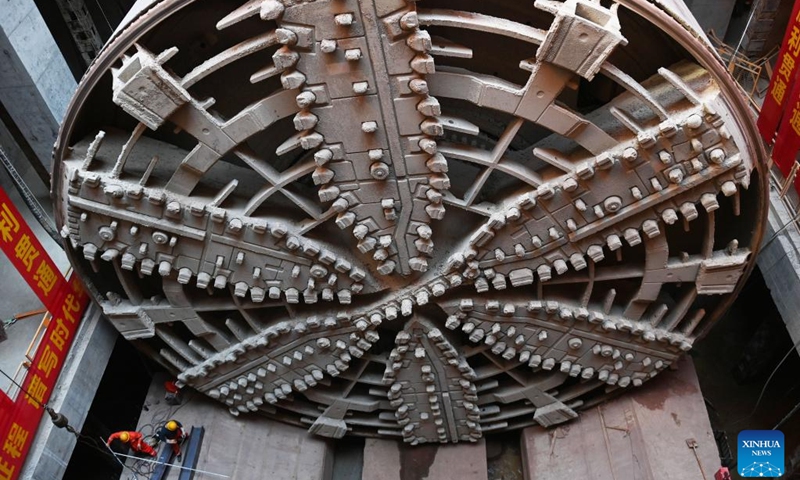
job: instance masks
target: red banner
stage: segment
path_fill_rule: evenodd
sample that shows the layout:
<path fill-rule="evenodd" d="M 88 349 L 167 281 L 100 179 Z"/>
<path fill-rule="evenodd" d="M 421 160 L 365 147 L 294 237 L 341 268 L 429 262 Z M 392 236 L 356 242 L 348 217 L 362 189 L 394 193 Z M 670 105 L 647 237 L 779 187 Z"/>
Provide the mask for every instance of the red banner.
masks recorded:
<path fill-rule="evenodd" d="M 0 476 L 0 480 L 14 480 L 18 478 L 34 436 L 44 412 L 43 406 L 48 402 L 88 302 L 88 297 L 77 281 L 67 282 L 4 191 L 0 187 L 0 247 L 12 262 L 47 308 L 52 317 L 47 327 L 22 385 L 25 392 L 19 392 L 14 403 L 9 399 L 0 399 Z"/>
<path fill-rule="evenodd" d="M 798 56 L 800 52 L 800 21 L 797 17 L 800 13 L 800 0 L 796 0 L 777 59 L 767 94 L 764 100 L 757 123 L 760 133 L 767 144 L 772 144 L 786 110 L 786 100 L 795 98 L 790 95 L 795 89 L 798 66 Z M 791 103 L 787 106 L 791 108 L 795 105 Z"/>
<path fill-rule="evenodd" d="M 788 119 L 782 121 L 775 143 L 772 154 L 773 159 L 785 178 L 789 176 L 796 159 L 797 154 L 800 149 L 800 84 L 797 84 L 792 94 L 795 103 L 791 108 L 791 112 L 787 114 Z M 800 174 L 793 180 L 796 191 L 800 192 Z"/>
<path fill-rule="evenodd" d="M 0 392 L 0 411 L 3 415 L 0 419 L 0 431 L 5 431 L 7 425 L 7 421 L 11 418 L 5 415 L 5 412 L 10 412 L 14 406 L 14 402 L 4 392 Z"/>
<path fill-rule="evenodd" d="M 61 274 L 53 261 L 46 252 L 5 192 L 0 188 L 0 247 L 49 311 L 53 311 L 64 290 L 68 288 L 67 282 Z"/>

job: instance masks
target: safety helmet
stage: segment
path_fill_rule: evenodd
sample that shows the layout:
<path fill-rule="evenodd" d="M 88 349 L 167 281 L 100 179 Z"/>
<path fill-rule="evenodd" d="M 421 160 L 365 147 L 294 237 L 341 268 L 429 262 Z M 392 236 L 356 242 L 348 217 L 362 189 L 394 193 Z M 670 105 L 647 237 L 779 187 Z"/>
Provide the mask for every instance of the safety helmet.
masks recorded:
<path fill-rule="evenodd" d="M 173 420 L 169 420 L 166 425 L 166 429 L 170 431 L 176 431 L 178 427 L 177 422 Z"/>
<path fill-rule="evenodd" d="M 130 439 L 130 436 L 128 432 L 122 432 L 119 437 L 120 439 L 123 443 L 127 443 Z"/>

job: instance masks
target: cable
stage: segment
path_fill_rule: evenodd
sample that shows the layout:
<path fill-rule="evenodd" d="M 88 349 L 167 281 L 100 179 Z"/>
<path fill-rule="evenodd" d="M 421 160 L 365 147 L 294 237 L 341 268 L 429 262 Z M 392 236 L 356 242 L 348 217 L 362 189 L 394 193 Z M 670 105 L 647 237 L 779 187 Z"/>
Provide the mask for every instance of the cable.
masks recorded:
<path fill-rule="evenodd" d="M 45 409 L 50 416 L 53 424 L 58 428 L 64 428 L 75 436 L 77 440 L 104 454 L 111 454 L 117 462 L 125 468 L 129 469 L 134 475 L 134 480 L 138 480 L 138 476 L 149 478 L 155 465 L 164 463 L 113 452 L 105 442 L 100 442 L 104 445 L 105 449 L 98 448 L 97 444 L 92 444 L 95 440 L 83 434 L 70 425 L 68 419 L 62 414 L 57 412 L 45 403 L 41 403 L 24 388 L 4 371 L 0 368 L 0 373 L 7 378 L 23 392 L 28 398 L 39 406 Z M 171 407 L 164 410 L 164 419 L 153 423 L 156 425 L 160 425 L 170 418 L 193 399 L 194 395 L 171 411 Z M 120 461 L 118 457 L 122 457 L 135 459 L 139 463 L 146 463 L 152 465 L 149 472 L 142 472 L 144 465 L 132 467 Z M 231 478 L 228 476 L 206 471 L 193 469 L 176 465 L 172 465 L 180 469 L 225 478 Z M 146 424 L 151 428 L 156 429 L 152 424 Z"/>
<path fill-rule="evenodd" d="M 125 469 L 132 470 L 135 480 L 138 480 L 138 476 L 142 476 L 149 479 L 152 474 L 152 469 L 145 468 L 143 465 L 128 465 L 122 462 L 116 457 L 116 453 L 104 442 L 100 441 L 104 448 L 100 448 L 94 443 L 94 439 L 85 435 L 81 434 L 81 438 L 79 440 L 91 448 L 105 455 L 111 455 L 115 460 L 118 463 Z"/>
<path fill-rule="evenodd" d="M 69 424 L 67 417 L 56 411 L 46 403 L 42 403 L 32 396 L 30 392 L 12 378 L 2 369 L 0 369 L 0 373 L 7 378 L 15 385 L 27 396 L 29 400 L 35 403 L 46 411 L 50 417 L 53 424 L 58 428 L 63 428 L 74 435 L 77 441 L 85 440 L 83 441 L 92 447 L 92 445 L 84 439 L 91 438 L 82 434 Z M 114 458 L 120 463 L 122 463 L 115 456 Z M 95 446 L 93 447 L 100 451 L 102 451 Z M 126 467 L 124 463 L 122 467 Z M 106 454 L 109 452 L 102 452 Z"/>
<path fill-rule="evenodd" d="M 114 453 L 114 455 L 127 458 L 133 458 L 143 462 L 145 462 L 157 465 L 169 465 L 176 468 L 204 474 L 224 478 L 230 478 L 232 477 L 223 474 L 215 473 L 207 471 L 185 467 L 169 463 L 160 462 L 155 460 L 146 459 L 142 459 L 137 457 L 132 456 L 118 453 Z"/>
<path fill-rule="evenodd" d="M 795 223 L 800 217 L 800 212 L 798 212 L 793 219 L 788 222 L 782 226 L 779 230 L 775 232 L 771 238 L 761 246 L 761 251 L 763 251 L 787 228 Z"/>
<path fill-rule="evenodd" d="M 730 73 L 732 74 L 733 72 L 731 68 L 735 61 L 736 56 L 742 44 L 743 40 L 747 34 L 748 29 L 761 0 L 757 0 L 751 8 L 751 13 L 749 17 L 748 21 L 743 31 L 736 48 L 732 54 L 731 61 L 728 67 Z"/>
<path fill-rule="evenodd" d="M 800 403 L 798 403 L 798 404 L 794 406 L 792 410 L 785 416 L 781 419 L 781 421 L 772 428 L 772 430 L 776 430 L 782 425 L 790 418 L 799 410 L 800 410 Z"/>
<path fill-rule="evenodd" d="M 757 410 L 759 406 L 767 387 L 775 374 L 792 352 L 800 345 L 800 340 L 789 349 L 782 359 L 774 369 L 763 386 L 757 401 L 751 412 L 747 416 L 742 418 L 731 424 L 731 426 L 736 425 L 745 420 L 749 419 Z"/>
<path fill-rule="evenodd" d="M 190 403 L 195 398 L 196 392 L 195 390 L 191 390 L 189 393 L 188 398 L 175 409 L 175 410 L 171 412 L 170 417 L 172 417 L 182 408 Z"/>
<path fill-rule="evenodd" d="M 115 454 L 108 444 L 104 444 L 109 453 L 111 453 L 113 457 L 123 468 L 123 471 L 126 467 L 126 464 L 121 461 Z M 134 480 L 138 480 L 137 473 L 133 468 L 129 467 L 128 467 L 130 470 L 134 472 Z"/>
<path fill-rule="evenodd" d="M 114 28 L 111 24 L 99 0 L 95 0 L 95 2 L 97 6 L 104 18 L 106 23 L 108 26 L 110 30 L 110 35 L 114 35 Z"/>
<path fill-rule="evenodd" d="M 22 199 L 38 222 L 49 236 L 52 238 L 59 247 L 64 248 L 62 239 L 56 230 L 54 222 L 49 217 L 6 155 L 5 151 L 0 146 L 0 162 L 5 168 Z"/>
<path fill-rule="evenodd" d="M 39 402 L 36 398 L 31 395 L 29 391 L 25 389 L 2 369 L 0 369 L 0 373 L 4 376 L 16 386 L 31 400 L 36 403 L 38 407 L 42 407 L 47 408 L 48 406 Z"/>

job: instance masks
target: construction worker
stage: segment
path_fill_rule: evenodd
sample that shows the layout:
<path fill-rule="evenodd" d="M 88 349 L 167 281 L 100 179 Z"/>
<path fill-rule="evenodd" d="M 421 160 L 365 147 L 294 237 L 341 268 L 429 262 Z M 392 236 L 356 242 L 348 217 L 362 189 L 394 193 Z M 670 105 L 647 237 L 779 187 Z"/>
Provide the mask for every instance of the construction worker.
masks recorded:
<path fill-rule="evenodd" d="M 121 431 L 113 434 L 108 438 L 107 443 L 110 446 L 114 439 L 118 439 L 124 444 L 128 445 L 135 454 L 142 453 L 155 457 L 157 452 L 145 441 L 143 436 L 141 433 L 134 431 Z"/>
<path fill-rule="evenodd" d="M 186 437 L 187 435 L 180 422 L 172 418 L 159 428 L 156 433 L 156 437 L 161 441 L 165 441 L 172 446 L 173 453 L 176 455 L 179 461 L 181 458 L 181 452 L 180 445 Z"/>

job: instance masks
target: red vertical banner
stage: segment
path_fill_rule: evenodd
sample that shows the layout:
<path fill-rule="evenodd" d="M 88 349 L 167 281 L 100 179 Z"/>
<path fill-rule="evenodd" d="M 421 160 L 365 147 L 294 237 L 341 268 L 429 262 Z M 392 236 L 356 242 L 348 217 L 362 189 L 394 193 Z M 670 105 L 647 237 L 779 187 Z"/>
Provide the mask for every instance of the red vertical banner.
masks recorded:
<path fill-rule="evenodd" d="M 53 310 L 61 296 L 62 291 L 68 288 L 67 282 L 12 202 L 4 191 L 0 188 L 0 248 L 6 255 L 49 311 Z"/>
<path fill-rule="evenodd" d="M 783 98 L 783 112 L 778 129 L 772 154 L 772 158 L 785 176 L 789 174 L 795 161 L 796 155 L 800 148 L 800 82 L 794 81 L 788 93 Z M 794 67 L 794 80 L 798 79 L 797 64 L 800 64 L 800 13 L 794 11 L 786 31 L 788 39 L 784 44 L 781 51 L 785 50 L 783 57 L 779 57 L 780 64 L 776 64 L 777 70 L 773 76 L 773 80 L 777 77 L 778 81 L 789 74 L 790 69 Z M 796 11 L 800 2 L 795 5 Z"/>
<path fill-rule="evenodd" d="M 796 0 L 777 59 L 768 90 L 761 109 L 757 124 L 762 137 L 768 144 L 772 144 L 784 116 L 793 105 L 788 105 L 787 101 L 791 98 L 791 94 L 795 87 L 798 68 L 798 54 L 800 54 L 800 24 L 798 20 L 800 13 L 800 0 Z"/>
<path fill-rule="evenodd" d="M 44 413 L 44 406 L 49 400 L 88 302 L 88 297 L 77 280 L 68 282 L 60 272 L 4 191 L 0 187 L 0 248 L 12 262 L 47 308 L 51 315 L 51 319 L 46 329 L 22 384 L 23 390 L 18 393 L 15 402 L 0 392 L 0 480 L 14 480 L 18 478 L 37 429 Z"/>
<path fill-rule="evenodd" d="M 780 125 L 772 152 L 772 156 L 773 160 L 786 178 L 789 175 L 795 162 L 797 152 L 800 151 L 800 84 L 796 84 L 789 96 L 789 102 L 786 106 L 786 111 Z"/>
<path fill-rule="evenodd" d="M 5 430 L 7 426 L 7 422 L 10 418 L 10 416 L 5 415 L 5 412 L 10 412 L 14 406 L 14 402 L 5 393 L 0 391 L 0 412 L 2 412 L 2 416 L 0 416 L 0 432 Z"/>

